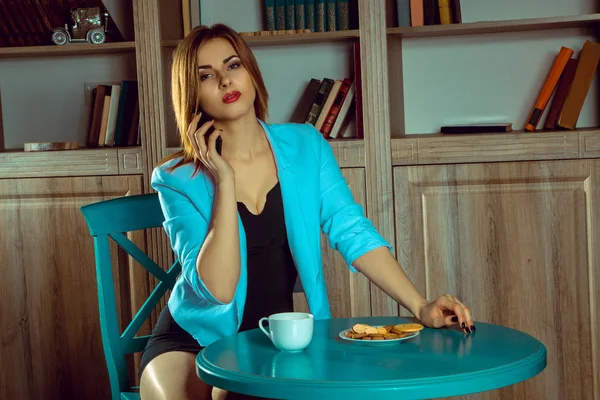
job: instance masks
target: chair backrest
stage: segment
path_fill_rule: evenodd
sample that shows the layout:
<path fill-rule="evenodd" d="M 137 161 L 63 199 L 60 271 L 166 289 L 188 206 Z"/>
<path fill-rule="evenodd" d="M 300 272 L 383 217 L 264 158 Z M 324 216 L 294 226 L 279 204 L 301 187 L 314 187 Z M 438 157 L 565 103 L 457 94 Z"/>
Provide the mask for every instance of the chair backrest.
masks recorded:
<path fill-rule="evenodd" d="M 167 290 L 172 289 L 182 267 L 177 260 L 166 272 L 160 267 L 137 246 L 126 237 L 125 233 L 150 228 L 161 227 L 164 219 L 157 194 L 145 194 L 117 198 L 80 207 L 87 223 L 94 242 L 101 333 L 113 399 L 120 399 L 120 393 L 130 391 L 131 387 L 125 355 L 142 351 L 150 336 L 135 336 L 143 324 Z M 119 328 L 109 243 L 109 237 L 160 281 L 122 333 Z"/>

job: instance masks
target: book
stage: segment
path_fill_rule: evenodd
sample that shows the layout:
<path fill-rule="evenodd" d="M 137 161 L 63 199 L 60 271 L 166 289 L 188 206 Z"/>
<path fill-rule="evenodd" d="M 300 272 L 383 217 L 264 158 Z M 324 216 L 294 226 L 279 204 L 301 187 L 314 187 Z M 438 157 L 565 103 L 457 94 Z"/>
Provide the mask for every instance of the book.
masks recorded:
<path fill-rule="evenodd" d="M 324 104 L 334 83 L 334 80 L 329 78 L 324 78 L 322 81 L 318 91 L 309 110 L 309 112 L 305 120 L 305 123 L 309 123 L 313 125 L 316 123 L 322 110 Z"/>
<path fill-rule="evenodd" d="M 294 30 L 296 29 L 295 22 L 295 0 L 285 0 L 285 29 L 288 30 Z"/>
<path fill-rule="evenodd" d="M 525 130 L 530 132 L 535 131 L 536 128 L 549 100 L 555 89 L 559 79 L 568 61 L 571 57 L 573 53 L 572 49 L 562 46 L 546 78 L 531 112 L 525 124 Z"/>
<path fill-rule="evenodd" d="M 441 133 L 448 134 L 456 134 L 479 133 L 508 132 L 512 131 L 512 123 L 506 122 L 507 123 L 479 123 L 469 124 L 447 125 L 441 127 Z"/>
<path fill-rule="evenodd" d="M 450 0 L 450 5 L 452 16 L 452 23 L 462 23 L 462 18 L 461 5 L 460 0 Z"/>
<path fill-rule="evenodd" d="M 315 0 L 315 32 L 326 32 L 326 15 L 325 0 Z"/>
<path fill-rule="evenodd" d="M 106 139 L 107 133 L 107 126 L 110 107 L 112 86 L 107 85 L 107 90 L 104 97 L 103 107 L 101 117 L 101 123 L 99 137 L 96 146 L 99 147 L 104 147 Z"/>
<path fill-rule="evenodd" d="M 397 0 L 397 20 L 398 18 L 397 25 L 399 27 L 411 27 L 411 17 L 410 4 L 410 0 Z M 436 1 L 436 5 L 438 0 L 433 0 Z M 437 6 L 436 9 L 437 12 Z"/>
<path fill-rule="evenodd" d="M 265 0 L 265 29 L 268 31 L 273 31 L 276 29 L 275 24 L 275 0 Z"/>
<path fill-rule="evenodd" d="M 132 81 L 124 80 L 121 84 L 121 89 L 120 98 L 118 104 L 118 110 L 114 136 L 114 146 L 127 146 L 128 140 L 128 132 L 133 120 L 135 112 L 135 106 L 138 99 L 138 90 L 137 81 Z"/>
<path fill-rule="evenodd" d="M 110 102 L 106 128 L 106 132 L 104 144 L 106 146 L 114 146 L 115 142 L 115 133 L 116 123 L 118 111 L 118 107 L 120 96 L 121 84 L 112 85 L 111 94 L 111 98 Z"/>
<path fill-rule="evenodd" d="M 334 139 L 340 137 L 345 130 L 345 128 L 352 118 L 351 111 L 352 110 L 351 106 L 355 103 L 354 99 L 355 89 L 355 84 L 356 83 L 352 82 L 345 97 L 342 105 L 336 118 L 333 126 L 329 135 L 329 137 Z"/>
<path fill-rule="evenodd" d="M 305 0 L 305 29 L 309 29 L 313 32 L 315 32 L 315 0 Z"/>
<path fill-rule="evenodd" d="M 325 16 L 327 31 L 336 31 L 337 29 L 337 25 L 336 4 L 336 0 L 326 0 L 326 18 Z"/>
<path fill-rule="evenodd" d="M 438 0 L 438 4 L 440 17 L 440 23 L 443 25 L 452 23 L 452 18 L 450 8 L 450 0 Z"/>
<path fill-rule="evenodd" d="M 337 0 L 336 12 L 337 24 L 337 30 L 346 30 L 350 29 L 349 26 L 349 0 Z"/>
<path fill-rule="evenodd" d="M 290 122 L 300 123 L 304 123 L 306 120 L 312 104 L 319 89 L 322 81 L 312 78 L 306 87 L 304 92 L 299 101 L 292 115 Z"/>
<path fill-rule="evenodd" d="M 332 130 L 334 124 L 337 119 L 346 97 L 349 91 L 351 84 L 350 79 L 344 78 L 340 83 L 339 89 L 335 95 L 332 103 L 330 108 L 320 129 L 320 131 L 324 137 L 328 137 Z"/>
<path fill-rule="evenodd" d="M 294 9 L 295 17 L 295 29 L 305 29 L 306 27 L 306 22 L 305 1 L 303 0 L 295 0 L 295 11 Z"/>
<path fill-rule="evenodd" d="M 423 0 L 424 6 L 424 25 L 440 25 L 440 15 L 438 3 L 438 0 Z M 402 0 L 398 0 L 399 2 Z"/>
<path fill-rule="evenodd" d="M 424 26 L 424 7 L 423 0 L 410 0 L 410 6 L 411 26 L 415 27 L 418 26 Z"/>
<path fill-rule="evenodd" d="M 323 104 L 321 111 L 317 120 L 314 124 L 315 128 L 320 131 L 327 117 L 339 90 L 341 86 L 342 82 L 341 80 L 335 80 Z"/>
<path fill-rule="evenodd" d="M 579 116 L 592 81 L 596 72 L 598 63 L 600 59 L 600 44 L 586 40 L 580 54 L 579 59 L 573 80 L 557 121 L 557 125 L 562 128 L 571 129 L 575 129 Z"/>
<path fill-rule="evenodd" d="M 570 58 L 567 63 L 560 78 L 551 104 L 548 112 L 544 126 L 544 129 L 549 130 L 553 130 L 557 128 L 557 120 L 567 95 L 574 76 L 577 65 L 578 59 L 574 58 Z"/>
<path fill-rule="evenodd" d="M 275 24 L 276 30 L 285 30 L 285 22 L 286 18 L 285 13 L 285 0 L 275 0 Z"/>
<path fill-rule="evenodd" d="M 92 115 L 90 122 L 87 145 L 89 147 L 98 147 L 100 139 L 102 127 L 103 119 L 104 101 L 105 103 L 106 94 L 110 92 L 110 86 L 106 85 L 97 85 L 96 87 L 92 92 L 92 96 L 94 100 L 92 108 Z"/>

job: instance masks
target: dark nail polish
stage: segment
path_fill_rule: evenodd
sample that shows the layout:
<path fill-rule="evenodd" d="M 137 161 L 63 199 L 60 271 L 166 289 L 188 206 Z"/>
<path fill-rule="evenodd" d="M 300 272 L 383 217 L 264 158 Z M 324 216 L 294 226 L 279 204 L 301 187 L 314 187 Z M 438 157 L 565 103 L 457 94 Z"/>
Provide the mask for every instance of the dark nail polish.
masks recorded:
<path fill-rule="evenodd" d="M 474 325 L 473 324 L 470 328 L 472 332 L 475 332 L 476 329 Z"/>
<path fill-rule="evenodd" d="M 466 328 L 466 324 L 464 321 L 461 326 L 464 330 Z"/>
<path fill-rule="evenodd" d="M 458 318 L 459 317 L 455 316 L 453 317 L 452 318 L 452 322 L 454 323 L 458 322 Z"/>
<path fill-rule="evenodd" d="M 466 328 L 466 332 L 469 333 L 471 333 L 471 330 L 468 328 Z"/>

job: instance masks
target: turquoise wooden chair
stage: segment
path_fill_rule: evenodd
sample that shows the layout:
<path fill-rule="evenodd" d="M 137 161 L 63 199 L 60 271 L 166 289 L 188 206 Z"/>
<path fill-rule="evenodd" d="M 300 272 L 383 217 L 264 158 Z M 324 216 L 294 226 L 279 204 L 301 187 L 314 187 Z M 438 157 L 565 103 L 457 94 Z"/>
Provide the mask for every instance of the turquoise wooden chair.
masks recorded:
<path fill-rule="evenodd" d="M 143 324 L 167 290 L 172 288 L 182 268 L 177 260 L 166 273 L 137 246 L 127 238 L 124 233 L 149 228 L 161 227 L 164 219 L 157 194 L 145 194 L 118 198 L 83 206 L 81 210 L 87 223 L 94 242 L 101 334 L 113 400 L 123 400 L 140 399 L 138 387 L 131 386 L 125 355 L 143 351 L 150 336 L 135 336 Z M 109 237 L 160 281 L 129 324 L 121 334 L 118 324 L 117 311 L 109 246 Z"/>

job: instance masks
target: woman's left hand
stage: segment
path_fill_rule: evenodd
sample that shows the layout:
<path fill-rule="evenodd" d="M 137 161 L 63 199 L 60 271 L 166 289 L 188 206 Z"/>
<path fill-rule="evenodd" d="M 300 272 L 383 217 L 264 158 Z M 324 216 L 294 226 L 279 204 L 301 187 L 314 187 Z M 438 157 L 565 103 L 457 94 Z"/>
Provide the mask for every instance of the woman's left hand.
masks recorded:
<path fill-rule="evenodd" d="M 423 305 L 418 313 L 417 318 L 425 325 L 432 328 L 440 328 L 446 326 L 451 326 L 457 324 L 462 328 L 464 332 L 469 333 L 474 332 L 475 328 L 469 308 L 453 296 L 449 294 L 445 294 L 434 301 Z"/>

